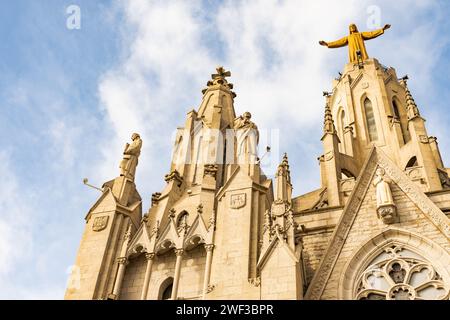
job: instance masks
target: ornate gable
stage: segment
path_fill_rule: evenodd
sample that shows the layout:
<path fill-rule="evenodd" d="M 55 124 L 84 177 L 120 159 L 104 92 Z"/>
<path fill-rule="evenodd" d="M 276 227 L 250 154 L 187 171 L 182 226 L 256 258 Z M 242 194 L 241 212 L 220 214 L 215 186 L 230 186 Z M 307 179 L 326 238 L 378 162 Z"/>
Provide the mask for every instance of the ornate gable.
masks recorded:
<path fill-rule="evenodd" d="M 369 155 L 337 225 L 331 238 L 329 245 L 319 266 L 312 280 L 305 297 L 307 299 L 322 299 L 325 288 L 329 285 L 336 287 L 330 283 L 339 277 L 337 273 L 341 272 L 347 258 L 355 246 L 360 246 L 366 236 L 368 241 L 377 230 L 396 227 L 398 224 L 387 225 L 377 218 L 375 203 L 376 197 L 373 182 L 377 168 L 382 168 L 393 186 L 394 193 L 401 197 L 400 210 L 404 210 L 404 218 L 400 221 L 399 226 L 416 231 L 418 227 L 414 223 L 412 213 L 408 213 L 405 206 L 409 206 L 420 213 L 421 217 L 427 225 L 437 233 L 443 243 L 449 245 L 450 227 L 448 219 L 442 211 L 421 191 L 419 187 L 407 177 L 405 173 L 401 170 L 379 149 L 374 146 Z M 359 216 L 366 215 L 368 220 L 359 219 L 355 225 L 355 219 Z M 363 208 L 362 203 L 367 203 Z M 367 193 L 370 188 L 370 194 Z M 406 220 L 410 222 L 401 222 Z"/>

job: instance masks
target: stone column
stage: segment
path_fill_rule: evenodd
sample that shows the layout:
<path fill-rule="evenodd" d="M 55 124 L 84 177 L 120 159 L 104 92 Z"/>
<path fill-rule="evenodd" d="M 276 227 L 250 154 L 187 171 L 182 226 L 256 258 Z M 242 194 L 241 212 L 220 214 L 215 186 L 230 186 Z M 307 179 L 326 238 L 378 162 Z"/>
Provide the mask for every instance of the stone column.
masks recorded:
<path fill-rule="evenodd" d="M 155 254 L 153 253 L 146 253 L 145 255 L 147 262 L 147 264 L 145 274 L 143 287 L 141 295 L 141 300 L 146 300 L 147 298 L 147 294 L 149 285 L 150 277 L 151 277 L 152 265 L 154 260 Z"/>
<path fill-rule="evenodd" d="M 180 277 L 180 273 L 181 267 L 182 257 L 184 250 L 182 249 L 175 249 L 176 261 L 175 269 L 174 280 L 173 284 L 171 300 L 175 300 L 177 299 L 178 289 Z"/>
<path fill-rule="evenodd" d="M 211 267 L 212 258 L 212 254 L 214 246 L 213 244 L 206 244 L 204 245 L 206 252 L 206 259 L 205 270 L 204 279 L 203 290 L 202 299 L 205 299 L 205 297 L 207 293 L 210 279 Z"/>
<path fill-rule="evenodd" d="M 119 266 L 116 279 L 113 290 L 113 294 L 115 300 L 116 299 L 120 296 L 119 295 L 124 275 L 127 262 L 128 262 L 126 257 L 119 257 L 118 260 Z"/>

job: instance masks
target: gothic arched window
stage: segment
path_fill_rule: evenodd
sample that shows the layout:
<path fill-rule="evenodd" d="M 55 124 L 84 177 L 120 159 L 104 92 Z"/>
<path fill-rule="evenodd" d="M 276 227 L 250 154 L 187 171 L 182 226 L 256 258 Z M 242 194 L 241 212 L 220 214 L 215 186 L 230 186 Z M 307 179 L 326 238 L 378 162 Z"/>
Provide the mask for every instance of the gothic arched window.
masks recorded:
<path fill-rule="evenodd" d="M 411 250 L 398 245 L 386 246 L 383 251 L 370 262 L 369 265 L 358 278 L 356 283 L 355 298 L 361 300 L 439 300 L 448 299 L 449 295 L 449 287 L 444 282 L 433 266 L 421 256 Z"/>
<path fill-rule="evenodd" d="M 398 122 L 400 125 L 401 130 L 402 134 L 403 143 L 407 143 L 410 139 L 409 133 L 407 128 L 406 117 L 405 115 L 400 113 L 399 103 L 394 99 L 393 98 L 392 102 L 394 117 Z"/>
<path fill-rule="evenodd" d="M 411 167 L 418 166 L 418 163 L 417 158 L 418 157 L 414 156 L 407 162 L 407 164 L 405 168 L 406 169 Z"/>
<path fill-rule="evenodd" d="M 171 277 L 163 281 L 163 283 L 161 284 L 159 296 L 159 300 L 167 300 L 171 299 L 172 292 L 173 286 L 173 278 Z"/>
<path fill-rule="evenodd" d="M 345 153 L 346 148 L 345 147 L 344 128 L 345 130 L 345 111 L 342 109 L 341 108 L 338 112 L 337 121 L 338 119 L 338 129 L 337 127 L 338 132 L 338 136 L 340 140 L 341 144 L 340 142 L 339 148 L 341 152 Z"/>
<path fill-rule="evenodd" d="M 365 98 L 364 103 L 364 112 L 365 110 L 366 123 L 370 141 L 374 141 L 378 140 L 378 136 L 376 126 L 375 118 L 372 103 L 368 98 Z"/>
<path fill-rule="evenodd" d="M 177 229 L 183 228 L 187 227 L 187 223 L 188 217 L 189 215 L 187 211 L 182 211 L 179 215 L 177 221 L 176 220 L 176 225 Z"/>

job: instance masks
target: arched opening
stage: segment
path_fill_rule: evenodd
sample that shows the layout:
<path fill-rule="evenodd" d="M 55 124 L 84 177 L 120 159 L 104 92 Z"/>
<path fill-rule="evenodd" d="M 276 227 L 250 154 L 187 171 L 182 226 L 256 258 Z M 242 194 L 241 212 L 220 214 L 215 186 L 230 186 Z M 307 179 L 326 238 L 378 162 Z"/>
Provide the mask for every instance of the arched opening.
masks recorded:
<path fill-rule="evenodd" d="M 163 281 L 163 282 L 160 287 L 158 298 L 158 300 L 167 300 L 171 299 L 173 286 L 173 279 L 174 278 L 170 277 Z"/>
<path fill-rule="evenodd" d="M 337 119 L 337 126 L 338 136 L 340 140 L 339 148 L 340 152 L 345 153 L 346 150 L 345 145 L 344 129 L 345 127 L 345 111 L 341 108 L 340 107 L 338 112 Z"/>
<path fill-rule="evenodd" d="M 179 215 L 177 219 L 176 224 L 177 229 L 188 226 L 187 225 L 189 215 L 187 211 L 182 211 Z"/>
<path fill-rule="evenodd" d="M 407 163 L 405 169 L 412 167 L 418 166 L 418 162 L 416 156 L 413 156 Z"/>
<path fill-rule="evenodd" d="M 364 101 L 364 111 L 366 120 L 366 124 L 369 138 L 370 141 L 374 141 L 378 140 L 378 135 L 376 125 L 375 117 L 371 100 L 366 97 Z"/>
<path fill-rule="evenodd" d="M 400 108 L 399 104 L 395 98 L 392 101 L 393 110 L 394 114 L 394 118 L 397 120 L 400 125 L 402 136 L 403 144 L 407 143 L 410 139 L 408 138 L 410 137 L 407 126 L 407 121 L 406 116 L 405 114 L 400 112 Z"/>

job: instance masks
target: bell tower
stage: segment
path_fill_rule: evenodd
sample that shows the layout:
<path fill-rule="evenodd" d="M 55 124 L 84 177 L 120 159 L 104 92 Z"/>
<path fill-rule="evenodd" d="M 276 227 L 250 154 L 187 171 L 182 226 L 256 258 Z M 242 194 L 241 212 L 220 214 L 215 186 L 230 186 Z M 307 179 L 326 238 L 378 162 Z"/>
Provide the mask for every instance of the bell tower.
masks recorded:
<path fill-rule="evenodd" d="M 387 25 L 382 29 L 371 32 L 359 32 L 353 24 L 348 36 L 334 42 L 320 41 L 320 44 L 333 48 L 348 45 L 350 62 L 346 64 L 343 71 L 333 82 L 331 92 L 324 92 L 326 99 L 323 142 L 324 153 L 319 158 L 321 173 L 322 188 L 326 189 L 328 206 L 343 206 L 368 155 L 374 145 L 382 150 L 425 191 L 438 191 L 448 187 L 449 181 L 447 172 L 444 168 L 435 137 L 429 137 L 425 125 L 425 120 L 421 115 L 408 87 L 407 76 L 398 79 L 395 69 L 383 66 L 376 58 L 369 58 L 364 45 L 364 41 L 383 34 L 391 25 Z"/>

